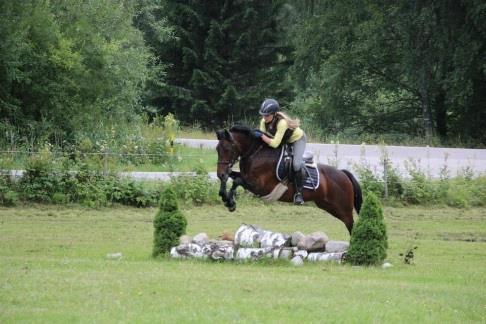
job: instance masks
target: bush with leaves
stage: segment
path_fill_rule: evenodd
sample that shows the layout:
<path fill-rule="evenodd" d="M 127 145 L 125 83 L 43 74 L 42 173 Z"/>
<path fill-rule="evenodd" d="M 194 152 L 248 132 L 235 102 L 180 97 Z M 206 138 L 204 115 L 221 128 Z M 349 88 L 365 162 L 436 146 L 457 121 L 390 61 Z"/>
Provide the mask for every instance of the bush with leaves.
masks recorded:
<path fill-rule="evenodd" d="M 404 182 L 400 175 L 399 171 L 391 166 L 392 165 L 387 165 L 387 171 L 386 182 L 388 190 L 388 196 L 391 197 L 399 199 L 402 195 L 404 190 L 403 186 L 403 182 Z"/>
<path fill-rule="evenodd" d="M 363 192 L 372 192 L 381 197 L 384 193 L 384 184 L 373 171 L 370 165 L 366 163 L 362 163 L 361 165 L 355 165 L 356 172 L 360 180 L 360 182 Z"/>
<path fill-rule="evenodd" d="M 82 163 L 75 175 L 76 190 L 75 193 L 75 202 L 79 202 L 83 205 L 90 207 L 97 207 L 106 206 L 108 201 L 107 199 L 107 195 L 103 187 L 105 181 L 105 177 L 100 170 L 92 169 L 87 165 Z"/>
<path fill-rule="evenodd" d="M 120 203 L 124 205 L 128 205 L 138 207 L 143 207 L 156 206 L 161 192 L 157 189 L 153 189 L 142 183 L 139 183 L 131 180 L 121 179 L 112 176 L 110 181 L 106 181 L 105 190 L 109 198 L 109 200 L 115 203 Z"/>
<path fill-rule="evenodd" d="M 365 197 L 358 221 L 355 225 L 352 232 L 349 250 L 346 256 L 346 262 L 355 265 L 375 265 L 380 264 L 386 259 L 388 244 L 386 227 L 384 222 L 382 206 L 375 194 L 368 192 Z"/>
<path fill-rule="evenodd" d="M 54 173 L 54 161 L 53 156 L 50 150 L 50 146 L 46 145 L 38 154 L 31 155 L 28 159 L 25 166 L 25 171 L 19 184 L 20 190 L 24 199 L 31 201 L 45 203 L 50 203 L 52 200 L 52 195 L 56 192 L 62 191 L 59 188 L 59 178 Z"/>
<path fill-rule="evenodd" d="M 9 207 L 10 206 L 14 206 L 17 204 L 18 200 L 18 194 L 11 188 L 13 187 L 11 182 L 8 177 L 1 174 L 0 175 L 0 205 Z"/>
<path fill-rule="evenodd" d="M 439 194 L 431 181 L 424 172 L 418 169 L 413 169 L 409 171 L 411 178 L 410 180 L 404 183 L 402 198 L 406 203 L 415 204 L 420 204 L 429 205 L 437 202 L 437 197 Z"/>
<path fill-rule="evenodd" d="M 465 181 L 464 184 L 469 190 L 470 198 L 469 196 L 470 205 L 476 207 L 485 207 L 486 205 L 486 176 L 483 176 L 476 179 L 469 181 Z"/>
<path fill-rule="evenodd" d="M 154 234 L 153 257 L 165 254 L 170 251 L 171 247 L 177 245 L 180 236 L 185 234 L 187 223 L 187 221 L 185 217 L 179 209 L 177 199 L 175 193 L 171 188 L 167 188 L 163 192 L 160 198 L 159 205 L 159 210 L 155 217 L 153 222 L 154 228 Z"/>
<path fill-rule="evenodd" d="M 171 185 L 178 198 L 184 201 L 189 201 L 196 205 L 201 205 L 207 203 L 217 202 L 219 201 L 217 185 L 210 180 L 208 173 L 202 166 L 197 166 L 193 169 L 194 175 L 182 175 L 171 178 Z"/>

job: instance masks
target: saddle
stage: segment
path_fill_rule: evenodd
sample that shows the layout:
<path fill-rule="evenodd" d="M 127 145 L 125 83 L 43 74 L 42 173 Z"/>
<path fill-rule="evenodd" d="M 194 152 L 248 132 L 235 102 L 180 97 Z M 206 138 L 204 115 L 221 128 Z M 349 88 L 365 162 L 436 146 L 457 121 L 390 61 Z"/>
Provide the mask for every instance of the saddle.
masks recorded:
<path fill-rule="evenodd" d="M 293 179 L 293 174 L 292 165 L 293 157 L 292 146 L 286 144 L 282 145 L 279 159 L 277 163 L 276 172 L 277 179 L 281 182 L 292 181 Z M 303 187 L 307 189 L 315 190 L 319 187 L 320 179 L 320 175 L 316 164 L 313 160 L 313 156 L 312 152 L 306 151 L 303 157 L 305 163 L 304 172 L 304 179 Z"/>

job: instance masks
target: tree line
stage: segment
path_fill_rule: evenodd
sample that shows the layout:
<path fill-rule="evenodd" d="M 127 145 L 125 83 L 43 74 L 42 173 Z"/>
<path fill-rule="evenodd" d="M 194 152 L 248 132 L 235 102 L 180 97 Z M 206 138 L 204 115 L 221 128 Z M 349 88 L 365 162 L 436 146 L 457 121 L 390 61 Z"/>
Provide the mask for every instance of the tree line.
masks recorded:
<path fill-rule="evenodd" d="M 172 113 L 184 124 L 214 129 L 239 121 L 255 120 L 260 102 L 267 97 L 277 98 L 286 110 L 300 118 L 305 127 L 319 135 L 339 135 L 358 138 L 364 134 L 388 134 L 394 138 L 413 136 L 439 139 L 443 145 L 458 140 L 465 145 L 480 147 L 486 143 L 486 133 L 483 127 L 486 118 L 486 8 L 480 0 L 400 0 L 391 2 L 380 0 L 310 0 L 296 1 L 274 0 L 175 1 L 171 0 L 105 0 L 99 1 L 51 0 L 0 1 L 0 127 L 3 145 L 13 137 L 55 142 L 64 141 L 71 142 L 103 125 L 130 123 L 141 119 L 142 115 L 154 116 Z"/>

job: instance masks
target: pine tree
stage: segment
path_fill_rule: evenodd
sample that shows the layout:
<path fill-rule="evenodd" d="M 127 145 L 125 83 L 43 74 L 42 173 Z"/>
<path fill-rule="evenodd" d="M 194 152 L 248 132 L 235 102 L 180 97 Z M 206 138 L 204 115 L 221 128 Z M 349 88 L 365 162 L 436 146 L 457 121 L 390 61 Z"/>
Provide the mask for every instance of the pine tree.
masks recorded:
<path fill-rule="evenodd" d="M 192 122 L 196 120 L 205 126 L 220 125 L 224 122 L 243 118 L 247 115 L 256 113 L 260 102 L 266 97 L 276 97 L 283 102 L 288 101 L 288 92 L 284 84 L 284 71 L 282 61 L 286 60 L 290 51 L 280 45 L 281 32 L 278 22 L 282 2 L 266 0 L 260 1 L 240 1 L 230 0 L 209 2 L 205 1 L 183 1 L 167 0 L 165 7 L 166 19 L 173 29 L 174 36 L 158 53 L 161 61 L 166 62 L 171 66 L 167 69 L 167 81 L 160 94 L 157 107 L 161 113 L 173 112 L 181 122 Z"/>
<path fill-rule="evenodd" d="M 153 221 L 154 227 L 154 236 L 153 257 L 169 252 L 171 247 L 177 245 L 180 236 L 184 234 L 187 226 L 187 221 L 185 217 L 179 209 L 176 197 L 174 191 L 170 188 L 168 188 L 162 193 L 159 204 L 159 210 Z"/>
<path fill-rule="evenodd" d="M 365 197 L 358 221 L 355 225 L 352 232 L 349 251 L 346 256 L 346 262 L 355 265 L 377 265 L 383 262 L 387 255 L 386 251 L 388 247 L 387 234 L 383 216 L 383 211 L 377 196 L 370 192 Z"/>

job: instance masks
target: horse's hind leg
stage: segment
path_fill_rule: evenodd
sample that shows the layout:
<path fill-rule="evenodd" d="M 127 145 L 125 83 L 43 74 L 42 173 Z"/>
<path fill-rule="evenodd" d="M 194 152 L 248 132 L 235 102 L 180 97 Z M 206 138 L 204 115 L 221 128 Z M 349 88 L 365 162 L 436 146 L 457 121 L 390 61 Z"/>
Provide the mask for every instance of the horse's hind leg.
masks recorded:
<path fill-rule="evenodd" d="M 347 228 L 350 235 L 352 234 L 352 231 L 354 223 L 353 216 L 352 212 L 351 211 L 350 215 L 345 217 L 346 221 L 343 221 L 345 224 Z"/>
<path fill-rule="evenodd" d="M 334 216 L 342 221 L 345 225 L 348 230 L 349 234 L 351 235 L 354 223 L 353 214 L 352 208 L 351 210 L 346 212 L 344 211 L 338 211 L 337 213 L 333 213 L 333 217 Z"/>

